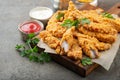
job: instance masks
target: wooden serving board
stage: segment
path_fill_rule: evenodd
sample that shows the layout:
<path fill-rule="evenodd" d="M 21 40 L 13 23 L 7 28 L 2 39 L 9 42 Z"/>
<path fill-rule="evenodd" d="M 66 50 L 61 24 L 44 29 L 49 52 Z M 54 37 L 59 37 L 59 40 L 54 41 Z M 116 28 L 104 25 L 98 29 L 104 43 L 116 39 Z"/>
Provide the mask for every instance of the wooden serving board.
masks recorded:
<path fill-rule="evenodd" d="M 58 63 L 71 70 L 77 73 L 81 76 L 84 77 L 88 75 L 90 73 L 96 68 L 99 66 L 98 64 L 94 63 L 92 65 L 86 66 L 82 66 L 81 62 L 79 61 L 74 61 L 69 58 L 65 56 L 62 56 L 54 54 L 50 54 L 50 55 L 54 61 Z M 107 11 L 107 12 L 120 15 L 120 3 L 117 4 L 112 7 L 112 8 Z M 99 7 L 95 7 L 88 4 L 86 4 L 80 8 L 78 9 L 81 10 L 87 10 L 96 9 Z"/>

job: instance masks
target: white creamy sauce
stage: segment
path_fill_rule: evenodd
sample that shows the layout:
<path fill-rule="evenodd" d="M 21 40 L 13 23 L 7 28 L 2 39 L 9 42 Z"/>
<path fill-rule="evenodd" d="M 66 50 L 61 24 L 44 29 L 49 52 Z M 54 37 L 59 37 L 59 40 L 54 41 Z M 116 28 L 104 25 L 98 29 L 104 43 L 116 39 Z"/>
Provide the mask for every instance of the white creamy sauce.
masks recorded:
<path fill-rule="evenodd" d="M 53 13 L 52 10 L 48 9 L 44 7 L 42 7 L 37 9 L 33 11 L 32 11 L 30 15 L 34 18 L 39 19 L 47 19 L 51 17 Z"/>

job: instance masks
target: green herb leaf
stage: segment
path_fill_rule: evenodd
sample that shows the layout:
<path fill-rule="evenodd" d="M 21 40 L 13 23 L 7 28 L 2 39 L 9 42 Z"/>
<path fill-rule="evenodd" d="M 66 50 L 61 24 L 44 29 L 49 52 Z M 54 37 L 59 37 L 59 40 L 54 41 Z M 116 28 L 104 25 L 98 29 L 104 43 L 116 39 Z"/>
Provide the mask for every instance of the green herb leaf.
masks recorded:
<path fill-rule="evenodd" d="M 36 45 L 39 41 L 40 40 L 36 38 L 32 38 L 36 36 L 33 34 L 28 34 L 28 39 L 26 41 L 27 46 L 28 44 L 29 49 L 25 49 L 27 48 L 23 45 L 18 45 L 18 43 L 15 47 L 17 51 L 18 50 L 19 51 L 21 56 L 24 57 L 30 58 L 28 59 L 31 61 L 44 63 L 45 62 L 49 62 L 51 59 L 49 55 L 47 53 L 41 52 L 41 54 L 38 54 L 38 50 L 37 46 L 35 46 L 32 48 L 31 44 Z"/>
<path fill-rule="evenodd" d="M 64 16 L 64 13 L 58 13 L 58 15 L 56 17 L 57 20 L 61 20 L 59 19 Z"/>
<path fill-rule="evenodd" d="M 38 38 L 34 38 L 33 40 L 32 38 L 32 44 L 36 45 L 37 43 L 38 45 L 39 39 Z"/>
<path fill-rule="evenodd" d="M 64 27 L 71 28 L 73 26 L 77 27 L 79 23 L 79 21 L 77 20 L 71 21 L 73 20 L 68 19 L 64 21 L 63 24 L 60 25 Z"/>
<path fill-rule="evenodd" d="M 39 57 L 39 61 L 42 62 L 48 62 L 52 59 L 51 58 L 48 53 L 42 52 L 41 53 Z"/>
<path fill-rule="evenodd" d="M 69 19 L 68 19 L 64 21 L 62 25 L 61 23 L 61 26 L 69 28 L 72 26 L 72 21 Z"/>
<path fill-rule="evenodd" d="M 18 45 L 18 44 L 15 46 L 16 50 L 21 50 L 19 49 L 24 48 L 24 45 Z"/>
<path fill-rule="evenodd" d="M 36 36 L 35 35 L 34 33 L 30 33 L 29 35 L 28 33 L 28 38 L 31 39 Z"/>
<path fill-rule="evenodd" d="M 78 24 L 80 23 L 79 20 L 76 20 L 72 22 L 72 26 L 75 26 L 75 28 L 78 28 Z"/>
<path fill-rule="evenodd" d="M 25 50 L 24 50 L 20 52 L 20 56 L 25 57 L 26 55 L 26 54 Z"/>
<path fill-rule="evenodd" d="M 86 18 L 82 18 L 81 20 L 80 18 L 80 22 L 82 25 L 86 24 L 90 24 L 90 20 Z"/>
<path fill-rule="evenodd" d="M 36 45 L 32 50 L 33 50 L 33 52 L 37 53 L 38 51 L 38 49 Z"/>
<path fill-rule="evenodd" d="M 81 59 L 82 65 L 86 66 L 87 65 L 91 65 L 92 64 L 92 60 L 90 58 L 86 57 L 87 58 L 83 58 L 82 61 Z"/>
<path fill-rule="evenodd" d="M 33 51 L 30 49 L 26 50 L 25 49 L 25 54 L 28 55 L 32 53 Z"/>
<path fill-rule="evenodd" d="M 38 57 L 32 54 L 30 55 L 29 56 L 29 60 L 31 61 L 38 62 Z"/>
<path fill-rule="evenodd" d="M 26 42 L 26 44 L 29 44 L 33 41 L 31 39 L 27 39 Z"/>
<path fill-rule="evenodd" d="M 104 12 L 106 13 L 102 13 L 102 16 L 107 18 L 114 19 L 115 19 L 110 13 Z"/>

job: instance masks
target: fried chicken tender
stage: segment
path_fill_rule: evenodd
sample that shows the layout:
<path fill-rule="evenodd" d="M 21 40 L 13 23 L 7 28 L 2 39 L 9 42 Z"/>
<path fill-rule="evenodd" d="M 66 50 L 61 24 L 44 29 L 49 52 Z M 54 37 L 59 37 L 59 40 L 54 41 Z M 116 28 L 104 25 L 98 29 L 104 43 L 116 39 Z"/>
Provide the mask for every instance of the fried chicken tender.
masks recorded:
<path fill-rule="evenodd" d="M 91 58 L 98 58 L 100 55 L 98 52 L 97 48 L 96 48 L 92 42 L 93 41 L 91 41 L 88 39 L 78 36 L 77 35 L 79 44 L 81 46 L 84 53 Z"/>
<path fill-rule="evenodd" d="M 69 20 L 74 20 L 75 18 L 73 15 L 74 11 L 76 11 L 77 10 L 75 6 L 71 0 L 69 3 L 69 5 L 68 9 L 64 16 L 64 20 L 71 19 Z"/>
<path fill-rule="evenodd" d="M 66 32 L 67 28 L 66 27 L 62 27 L 61 24 L 61 22 L 56 22 L 58 23 L 52 23 L 47 26 L 46 29 L 48 31 L 54 36 L 58 38 L 62 38 L 63 34 Z"/>
<path fill-rule="evenodd" d="M 99 22 L 99 17 L 101 20 L 102 16 L 103 15 L 98 15 L 104 10 L 100 9 L 95 9 L 97 10 L 85 10 L 81 11 L 77 10 L 74 11 L 73 16 L 77 18 L 77 19 L 86 18 L 90 19 L 90 21 L 97 22 Z"/>
<path fill-rule="evenodd" d="M 112 34 L 107 34 L 103 33 L 105 34 L 96 32 L 90 31 L 88 30 L 83 27 L 81 27 L 78 29 L 79 31 L 80 32 L 87 35 L 97 38 L 99 41 L 112 44 L 113 43 L 116 41 L 117 35 L 118 34 L 110 35 Z"/>
<path fill-rule="evenodd" d="M 87 24 L 83 25 L 84 28 L 90 31 L 95 32 L 106 34 L 111 34 L 112 35 L 117 34 L 117 31 L 116 30 L 112 28 L 108 25 L 101 23 L 102 24 L 92 22 L 88 25 Z"/>
<path fill-rule="evenodd" d="M 48 31 L 41 31 L 43 32 L 39 32 L 41 33 L 39 34 L 41 39 L 51 48 L 56 50 L 57 53 L 62 53 L 60 46 L 60 40 L 57 38 L 53 36 L 52 37 L 52 33 L 51 35 Z"/>
<path fill-rule="evenodd" d="M 78 60 L 82 59 L 82 50 L 78 43 L 78 42 L 75 38 L 73 41 L 74 44 L 69 51 L 68 50 L 67 56 L 73 59 Z"/>
<path fill-rule="evenodd" d="M 71 27 L 73 28 L 68 29 L 64 34 L 61 40 L 60 44 L 62 49 L 64 50 L 65 54 L 62 55 L 67 55 L 67 56 L 72 58 L 76 60 L 77 59 L 81 59 L 82 57 L 82 50 L 78 44 L 77 40 L 75 40 L 73 36 L 73 32 L 75 31 L 75 27 Z"/>
<path fill-rule="evenodd" d="M 79 19 L 80 18 L 84 17 L 90 19 L 90 21 L 101 24 L 105 23 L 106 24 L 110 24 L 108 26 L 113 28 L 117 30 L 119 33 L 120 31 L 120 19 L 118 18 L 114 19 L 104 18 L 100 13 L 104 10 L 98 10 L 100 9 L 96 10 L 98 9 L 94 10 L 85 10 L 81 11 L 77 10 L 73 13 L 73 16 Z"/>
<path fill-rule="evenodd" d="M 85 35 L 77 32 L 74 32 L 74 37 L 75 35 L 78 39 L 79 44 L 82 48 L 86 55 L 90 57 L 91 58 L 98 58 L 100 55 L 98 51 L 98 50 L 101 51 L 109 49 L 111 46 L 110 44 L 99 42 L 96 38 L 88 36 L 89 35 Z"/>
<path fill-rule="evenodd" d="M 119 18 L 115 19 L 103 18 L 103 22 L 108 24 L 112 26 L 111 27 L 115 29 L 119 32 L 120 32 L 120 19 Z"/>
<path fill-rule="evenodd" d="M 49 20 L 48 23 L 48 25 L 59 22 L 59 20 L 56 19 L 58 18 L 56 18 L 59 13 L 61 13 L 65 14 L 66 12 L 66 10 L 62 10 L 64 11 L 58 11 L 55 13 L 54 14 Z M 60 21 L 62 21 L 64 19 L 63 17 Z"/>
<path fill-rule="evenodd" d="M 67 52 L 70 50 L 73 45 L 73 39 L 74 41 L 73 33 L 75 30 L 75 28 L 73 27 L 69 29 L 64 33 L 62 38 L 60 44 L 64 51 Z"/>
<path fill-rule="evenodd" d="M 109 24 L 109 27 L 111 27 L 115 29 L 119 32 L 120 32 L 120 19 L 118 18 L 115 19 L 105 18 L 101 15 L 96 13 L 97 12 L 92 11 L 94 12 L 90 11 L 89 12 L 87 11 L 81 11 L 81 13 L 80 11 L 81 15 L 89 19 L 94 22 L 101 24 L 106 23 L 104 24 Z"/>
<path fill-rule="evenodd" d="M 67 11 L 63 10 L 65 11 L 57 11 L 50 19 L 46 28 L 47 32 L 48 31 L 54 36 L 58 38 L 62 38 L 62 37 L 66 30 L 66 28 L 61 26 L 61 22 L 59 22 L 63 20 L 63 19 L 62 17 L 60 21 L 58 20 L 57 20 L 56 16 L 60 13 L 65 13 Z"/>

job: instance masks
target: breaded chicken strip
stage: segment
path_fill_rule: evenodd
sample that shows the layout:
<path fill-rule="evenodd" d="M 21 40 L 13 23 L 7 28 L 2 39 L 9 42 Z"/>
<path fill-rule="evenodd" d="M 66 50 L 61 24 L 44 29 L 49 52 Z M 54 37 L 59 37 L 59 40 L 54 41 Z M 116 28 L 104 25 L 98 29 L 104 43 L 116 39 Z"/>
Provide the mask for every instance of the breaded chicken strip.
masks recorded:
<path fill-rule="evenodd" d="M 82 59 L 82 50 L 78 44 L 77 40 L 75 38 L 74 40 L 73 33 L 75 31 L 75 27 L 71 27 L 73 28 L 68 29 L 64 34 L 61 40 L 60 44 L 62 49 L 64 50 L 65 54 L 62 55 L 67 55 L 67 56 L 76 60 L 77 59 Z"/>
<path fill-rule="evenodd" d="M 75 38 L 73 41 L 74 45 L 72 45 L 71 49 L 68 51 L 67 56 L 73 59 L 78 60 L 82 59 L 82 50 L 78 43 L 78 42 Z"/>
<path fill-rule="evenodd" d="M 111 46 L 110 44 L 99 42 L 96 38 L 88 36 L 89 35 L 85 35 L 77 32 L 74 32 L 74 36 L 78 38 L 79 44 L 82 48 L 86 55 L 90 57 L 91 58 L 97 58 L 101 55 L 98 53 L 98 50 L 101 51 L 109 49 Z"/>
<path fill-rule="evenodd" d="M 106 23 L 110 24 L 112 28 L 116 29 L 119 33 L 120 31 L 120 19 L 119 18 L 115 19 L 103 18 L 103 22 Z"/>
<path fill-rule="evenodd" d="M 91 36 L 97 38 L 99 41 L 112 44 L 112 43 L 116 41 L 117 34 L 112 35 L 108 34 L 104 34 L 96 32 L 90 31 L 84 28 L 85 27 L 81 27 L 77 29 L 79 30 L 79 32 L 83 33 L 83 34 Z"/>
<path fill-rule="evenodd" d="M 62 10 L 64 11 L 58 11 L 55 13 L 54 14 L 49 20 L 48 23 L 48 25 L 51 24 L 59 22 L 59 20 L 57 18 L 58 14 L 61 13 L 65 14 L 66 12 L 66 10 Z M 64 18 L 63 16 L 62 19 L 60 19 L 61 22 Z"/>
<path fill-rule="evenodd" d="M 98 10 L 100 9 L 95 9 L 97 10 L 86 10 L 80 11 L 78 10 L 74 11 L 73 16 L 77 18 L 77 19 L 86 18 L 90 19 L 90 21 L 97 22 L 99 22 L 99 17 L 101 20 L 102 16 L 103 15 L 98 15 L 102 12 Z"/>
<path fill-rule="evenodd" d="M 73 27 L 69 29 L 64 33 L 60 43 L 62 49 L 66 52 L 68 52 L 74 44 L 73 41 L 74 40 L 73 33 L 75 30 L 75 28 Z"/>
<path fill-rule="evenodd" d="M 86 55 L 90 57 L 91 58 L 97 58 L 101 55 L 99 54 L 97 49 L 94 45 L 89 39 L 78 37 L 79 44 L 82 48 L 82 49 L 85 54 Z"/>
<path fill-rule="evenodd" d="M 81 15 L 89 19 L 94 22 L 101 24 L 106 23 L 104 24 L 109 24 L 109 26 L 115 29 L 119 32 L 120 32 L 120 19 L 118 18 L 114 19 L 106 18 L 101 15 L 98 14 L 94 12 L 83 11 L 83 13 L 81 10 Z"/>
<path fill-rule="evenodd" d="M 41 33 L 39 34 L 41 39 L 44 41 L 42 42 L 44 42 L 51 48 L 56 50 L 56 52 L 60 54 L 61 53 L 62 53 L 60 46 L 60 40 L 57 38 L 53 36 L 52 37 L 52 33 L 51 35 L 48 31 L 41 31 L 43 32 L 39 32 Z"/>
<path fill-rule="evenodd" d="M 70 0 L 68 9 L 64 16 L 64 20 L 71 19 L 69 20 L 74 20 L 75 18 L 73 15 L 74 11 L 78 10 L 77 9 L 72 1 L 71 2 Z"/>
<path fill-rule="evenodd" d="M 91 23 L 87 25 L 88 24 L 83 25 L 84 28 L 90 31 L 95 32 L 106 34 L 111 34 L 112 35 L 117 34 L 117 31 L 116 30 L 112 28 L 108 25 L 101 23 L 102 24 L 98 23 L 91 22 Z"/>
<path fill-rule="evenodd" d="M 61 22 L 56 22 L 58 23 L 52 23 L 48 25 L 47 24 L 46 30 L 48 31 L 54 36 L 58 38 L 62 38 L 62 37 L 66 30 L 66 27 L 62 27 L 61 24 Z"/>
<path fill-rule="evenodd" d="M 77 18 L 77 19 L 82 18 L 86 18 L 90 19 L 90 21 L 101 24 L 105 23 L 106 25 L 106 23 L 109 24 L 109 28 L 110 26 L 115 29 L 119 32 L 120 32 L 120 18 L 113 19 L 107 18 L 106 18 L 99 14 L 103 11 L 98 12 L 100 11 L 98 10 L 85 10 L 81 11 L 77 10 L 73 13 L 73 16 Z"/>

